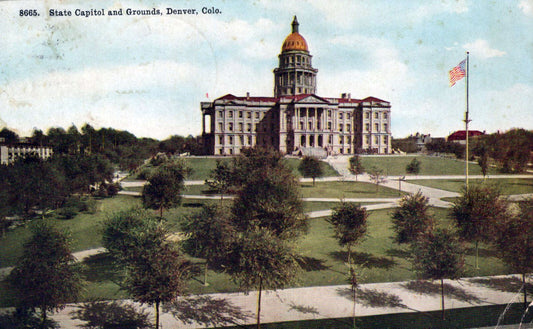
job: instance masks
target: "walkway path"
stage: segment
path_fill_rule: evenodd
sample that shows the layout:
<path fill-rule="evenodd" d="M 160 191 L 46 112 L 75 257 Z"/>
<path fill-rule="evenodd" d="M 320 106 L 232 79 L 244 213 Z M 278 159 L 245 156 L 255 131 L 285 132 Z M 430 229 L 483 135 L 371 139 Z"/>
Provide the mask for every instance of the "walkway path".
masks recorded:
<path fill-rule="evenodd" d="M 335 286 L 307 287 L 263 292 L 261 319 L 262 323 L 351 317 L 353 313 L 353 304 L 349 285 Z M 355 312 L 356 316 L 365 316 L 412 312 L 441 311 L 440 287 L 438 283 L 433 284 L 429 282 L 408 281 L 400 282 L 361 284 L 359 288 Z M 503 276 L 470 278 L 455 281 L 445 280 L 445 305 L 446 309 L 482 306 L 489 306 L 521 301 L 521 294 L 499 290 L 493 287 L 498 283 L 506 282 L 510 283 L 520 279 L 516 275 Z M 256 291 L 248 294 L 240 293 L 214 294 L 206 295 L 212 298 L 225 300 L 243 313 L 250 315 L 246 323 L 254 323 L 254 319 L 257 297 Z M 186 324 L 176 319 L 171 314 L 165 313 L 161 316 L 162 329 L 185 328 L 189 329 L 206 327 L 198 323 Z M 52 316 L 55 320 L 60 322 L 62 328 L 79 328 L 80 321 L 71 319 L 69 313 L 77 308 L 74 304 Z M 149 312 L 153 314 L 152 308 L 145 308 Z M 533 328 L 533 326 L 526 325 L 521 328 Z"/>

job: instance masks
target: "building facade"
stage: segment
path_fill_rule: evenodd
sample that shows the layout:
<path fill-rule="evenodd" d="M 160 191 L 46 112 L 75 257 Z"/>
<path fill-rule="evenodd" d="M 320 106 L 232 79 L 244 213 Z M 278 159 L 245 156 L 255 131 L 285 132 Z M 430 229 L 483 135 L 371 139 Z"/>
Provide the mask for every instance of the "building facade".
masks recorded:
<path fill-rule="evenodd" d="M 239 154 L 243 148 L 256 146 L 271 146 L 283 153 L 290 154 L 312 150 L 319 150 L 328 155 L 362 153 L 391 154 L 391 107 L 389 102 L 373 97 L 358 99 L 352 98 L 349 93 L 344 93 L 338 98 L 321 97 L 316 95 L 317 75 L 318 70 L 312 67 L 312 59 L 306 41 L 299 32 L 299 26 L 296 16 L 292 23 L 292 32 L 284 40 L 279 58 L 279 65 L 274 70 L 274 97 L 244 96 L 240 97 L 228 94 L 213 101 L 201 103 L 204 153 L 214 155 L 232 155 Z"/>

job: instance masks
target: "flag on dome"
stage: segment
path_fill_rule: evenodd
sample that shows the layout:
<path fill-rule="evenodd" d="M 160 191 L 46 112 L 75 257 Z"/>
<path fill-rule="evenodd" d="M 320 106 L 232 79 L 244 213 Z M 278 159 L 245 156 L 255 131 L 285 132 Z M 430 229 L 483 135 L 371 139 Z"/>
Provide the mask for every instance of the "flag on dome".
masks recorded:
<path fill-rule="evenodd" d="M 466 63 L 466 59 L 461 62 L 455 67 L 451 70 L 449 72 L 450 86 L 456 85 L 455 84 L 455 83 L 465 77 L 466 73 L 465 67 Z"/>

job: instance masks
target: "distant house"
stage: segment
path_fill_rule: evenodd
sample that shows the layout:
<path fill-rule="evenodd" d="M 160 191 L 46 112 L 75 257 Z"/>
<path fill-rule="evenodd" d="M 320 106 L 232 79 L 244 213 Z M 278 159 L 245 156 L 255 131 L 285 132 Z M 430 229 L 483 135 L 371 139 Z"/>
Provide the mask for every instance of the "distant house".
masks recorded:
<path fill-rule="evenodd" d="M 20 142 L 15 144 L 10 144 L 6 143 L 4 139 L 0 137 L 0 164 L 5 165 L 13 163 L 16 159 L 20 157 L 24 157 L 31 154 L 35 155 L 43 159 L 49 158 L 53 153 L 53 151 L 51 147 L 36 146 L 29 143 L 26 139 L 22 138 Z"/>
<path fill-rule="evenodd" d="M 466 144 L 466 131 L 464 130 L 458 130 L 448 136 L 446 140 L 449 142 L 455 142 L 461 144 Z M 479 137 L 477 136 L 485 135 L 485 132 L 483 132 L 476 130 L 470 130 L 469 129 L 468 134 L 469 139 L 472 138 Z"/>

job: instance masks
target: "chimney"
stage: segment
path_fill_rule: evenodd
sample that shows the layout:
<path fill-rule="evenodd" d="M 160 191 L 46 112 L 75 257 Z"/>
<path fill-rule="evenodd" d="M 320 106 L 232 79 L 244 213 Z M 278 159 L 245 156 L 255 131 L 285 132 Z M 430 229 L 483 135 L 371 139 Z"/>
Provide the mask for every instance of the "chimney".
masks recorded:
<path fill-rule="evenodd" d="M 248 92 L 246 92 L 246 100 L 249 100 L 250 96 L 250 93 Z"/>

